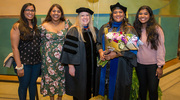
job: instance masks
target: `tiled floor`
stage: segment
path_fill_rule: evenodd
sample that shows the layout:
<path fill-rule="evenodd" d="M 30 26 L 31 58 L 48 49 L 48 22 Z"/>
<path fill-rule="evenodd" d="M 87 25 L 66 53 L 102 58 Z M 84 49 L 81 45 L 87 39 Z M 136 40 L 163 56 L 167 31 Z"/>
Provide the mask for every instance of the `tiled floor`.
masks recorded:
<path fill-rule="evenodd" d="M 164 77 L 161 78 L 160 82 L 160 86 L 162 90 L 163 93 L 162 100 L 180 100 L 180 61 L 176 59 L 176 60 L 171 61 L 166 63 L 166 65 L 164 67 Z M 17 80 L 16 76 L 4 76 L 0 75 L 0 100 L 18 100 L 18 92 L 17 94 L 18 87 L 18 83 L 16 82 L 2 82 L 2 80 L 7 80 L 11 79 L 13 81 L 17 81 Z M 38 92 L 39 100 L 49 100 L 49 97 L 44 97 L 39 93 L 40 89 L 40 84 L 37 85 L 38 89 Z M 64 95 L 63 98 L 63 100 L 72 100 L 72 97 L 67 95 Z M 28 98 L 28 94 L 27 92 L 27 96 Z M 37 80 L 40 81 L 40 80 L 41 79 Z M 57 98 L 57 97 L 58 96 L 54 97 Z M 26 99 L 29 100 L 29 98 Z M 169 73 L 170 72 L 172 73 Z"/>

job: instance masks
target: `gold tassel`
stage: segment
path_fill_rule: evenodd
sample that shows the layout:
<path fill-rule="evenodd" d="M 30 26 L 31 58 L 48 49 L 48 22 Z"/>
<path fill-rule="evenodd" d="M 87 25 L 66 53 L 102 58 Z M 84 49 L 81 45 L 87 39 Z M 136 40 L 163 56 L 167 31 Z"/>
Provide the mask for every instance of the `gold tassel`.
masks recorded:
<path fill-rule="evenodd" d="M 126 18 L 128 18 L 128 11 L 126 11 Z"/>

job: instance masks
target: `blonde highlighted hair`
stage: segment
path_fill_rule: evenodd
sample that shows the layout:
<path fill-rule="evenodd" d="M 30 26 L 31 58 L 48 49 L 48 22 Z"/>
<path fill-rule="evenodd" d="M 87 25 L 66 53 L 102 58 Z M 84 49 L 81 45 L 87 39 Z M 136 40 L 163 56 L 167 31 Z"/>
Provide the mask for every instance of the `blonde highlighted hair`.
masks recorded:
<path fill-rule="evenodd" d="M 83 41 L 86 42 L 84 39 L 82 32 L 82 31 L 84 27 L 81 23 L 80 21 L 81 13 L 77 15 L 79 16 L 76 17 L 76 20 L 75 24 L 73 24 L 70 28 L 70 29 L 74 27 L 76 27 L 78 31 L 79 35 L 80 34 L 78 38 Z M 96 33 L 95 29 L 93 25 L 92 16 L 88 13 L 90 17 L 90 22 L 88 24 L 90 30 L 94 41 L 96 42 Z"/>

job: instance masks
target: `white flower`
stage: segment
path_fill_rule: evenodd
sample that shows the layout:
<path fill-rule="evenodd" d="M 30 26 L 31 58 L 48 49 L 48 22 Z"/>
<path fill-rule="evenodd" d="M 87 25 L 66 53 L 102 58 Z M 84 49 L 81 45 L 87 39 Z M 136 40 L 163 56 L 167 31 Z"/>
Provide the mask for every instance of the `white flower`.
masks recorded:
<path fill-rule="evenodd" d="M 62 31 L 58 31 L 57 35 L 60 36 L 64 35 L 63 34 L 63 32 Z"/>
<path fill-rule="evenodd" d="M 113 37 L 113 36 L 112 32 L 110 32 L 106 34 L 106 36 L 108 39 L 112 39 Z"/>

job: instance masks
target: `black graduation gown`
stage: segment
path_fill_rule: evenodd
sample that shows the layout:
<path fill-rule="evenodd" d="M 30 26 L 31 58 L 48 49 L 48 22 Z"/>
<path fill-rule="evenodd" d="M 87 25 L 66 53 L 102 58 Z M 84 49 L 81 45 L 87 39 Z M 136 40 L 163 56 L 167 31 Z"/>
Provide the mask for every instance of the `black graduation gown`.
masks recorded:
<path fill-rule="evenodd" d="M 135 54 L 129 51 L 124 51 L 126 52 L 121 52 L 122 56 L 120 57 L 118 57 L 118 66 L 117 70 L 113 70 L 116 71 L 117 71 L 115 86 L 114 95 L 113 93 L 114 97 L 113 95 L 113 100 L 129 100 L 131 86 L 132 80 L 132 73 L 133 67 L 137 65 L 137 58 Z M 98 50 L 101 49 L 102 49 L 102 37 L 104 33 L 104 29 L 105 27 L 109 27 L 108 24 L 103 25 L 101 28 L 100 28 L 98 37 L 99 37 L 98 39 L 99 45 L 97 45 Z M 111 89 L 111 88 L 108 87 L 109 90 L 105 90 L 108 88 L 105 89 L 104 93 L 105 93 Z M 106 67 L 106 77 L 107 77 L 107 70 L 110 70 L 108 69 L 107 68 L 109 67 Z M 130 29 L 128 30 L 129 32 L 133 30 L 134 32 L 134 29 Z M 102 81 L 101 76 L 99 77 L 100 79 L 98 80 Z M 117 28 L 112 29 L 115 31 Z M 101 82 L 98 84 L 102 85 Z M 99 92 L 99 93 L 103 93 L 101 92 L 103 91 Z M 112 84 L 107 84 L 110 85 Z M 112 65 L 111 67 L 113 67 Z M 109 75 L 108 77 L 110 77 Z M 101 72 L 102 74 L 102 71 Z"/>
<path fill-rule="evenodd" d="M 65 88 L 66 94 L 76 97 L 79 100 L 86 100 L 87 98 L 87 91 L 90 92 L 91 92 L 91 88 L 95 87 L 94 86 L 94 77 L 95 69 L 97 65 L 96 60 L 96 47 L 89 30 L 85 31 L 83 31 L 83 36 L 86 41 L 86 43 L 81 40 L 78 39 L 79 35 L 77 30 L 74 26 L 74 28 L 71 28 L 67 33 L 65 41 L 61 55 L 60 62 L 65 65 Z M 75 77 L 72 77 L 69 73 L 69 68 L 67 64 L 73 64 L 75 67 Z"/>

